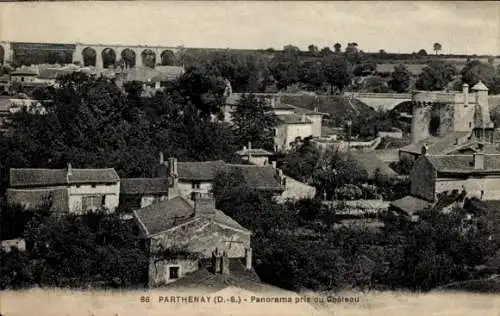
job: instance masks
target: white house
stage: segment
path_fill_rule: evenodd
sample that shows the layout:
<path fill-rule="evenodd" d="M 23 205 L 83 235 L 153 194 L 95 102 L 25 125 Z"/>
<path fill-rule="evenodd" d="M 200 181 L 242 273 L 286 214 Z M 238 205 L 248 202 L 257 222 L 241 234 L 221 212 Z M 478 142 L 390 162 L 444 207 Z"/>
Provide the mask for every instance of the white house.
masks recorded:
<path fill-rule="evenodd" d="M 7 191 L 7 200 L 9 204 L 16 204 L 21 205 L 28 209 L 38 208 L 47 202 L 51 202 L 51 210 L 58 212 L 80 213 L 97 210 L 103 208 L 111 212 L 115 210 L 119 202 L 120 184 L 120 180 L 116 172 L 113 168 L 101 169 L 75 169 L 69 163 L 66 169 L 54 169 L 16 168 L 10 169 L 10 186 Z"/>

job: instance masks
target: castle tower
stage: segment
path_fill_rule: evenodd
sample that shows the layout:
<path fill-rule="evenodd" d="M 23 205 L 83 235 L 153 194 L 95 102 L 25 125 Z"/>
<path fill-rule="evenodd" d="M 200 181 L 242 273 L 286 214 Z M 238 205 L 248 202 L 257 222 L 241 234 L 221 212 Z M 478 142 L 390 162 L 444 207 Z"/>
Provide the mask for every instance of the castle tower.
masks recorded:
<path fill-rule="evenodd" d="M 422 102 L 414 101 L 413 104 L 412 124 L 411 127 L 412 143 L 416 143 L 429 137 L 430 137 L 430 126 L 432 111 L 432 104 L 429 102 Z"/>
<path fill-rule="evenodd" d="M 492 127 L 492 123 L 490 115 L 490 111 L 488 101 L 488 89 L 480 80 L 477 84 L 472 87 L 472 90 L 475 94 L 475 98 L 476 104 L 481 110 L 482 126 L 473 126 L 476 128 L 488 128 Z"/>

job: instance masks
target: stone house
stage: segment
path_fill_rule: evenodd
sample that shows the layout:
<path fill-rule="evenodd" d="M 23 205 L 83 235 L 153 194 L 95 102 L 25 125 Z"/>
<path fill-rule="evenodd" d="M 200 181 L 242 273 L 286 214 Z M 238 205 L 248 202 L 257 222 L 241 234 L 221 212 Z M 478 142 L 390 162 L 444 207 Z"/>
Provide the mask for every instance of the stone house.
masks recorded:
<path fill-rule="evenodd" d="M 437 205 L 444 200 L 454 201 L 462 203 L 465 197 L 475 197 L 481 200 L 500 200 L 500 155 L 492 155 L 479 152 L 472 155 L 428 155 L 424 153 L 421 157 L 417 159 L 410 175 L 411 184 L 410 195 L 401 199 L 391 203 L 396 209 L 417 211 L 424 208 Z"/>
<path fill-rule="evenodd" d="M 134 211 L 134 217 L 141 231 L 141 236 L 145 239 L 146 250 L 149 257 L 148 278 L 148 285 L 154 287 L 174 282 L 193 272 L 202 269 L 207 260 L 213 260 L 219 262 L 215 266 L 216 272 L 227 273 L 231 259 L 245 259 L 247 269 L 251 269 L 251 250 L 250 246 L 251 232 L 216 208 L 214 199 L 209 195 L 195 194 L 192 200 L 179 196 Z"/>
<path fill-rule="evenodd" d="M 116 172 L 113 168 L 101 169 L 82 169 L 72 168 L 70 162 L 66 169 L 52 169 L 14 168 L 10 169 L 10 186 L 7 190 L 7 203 L 23 205 L 27 209 L 37 208 L 50 201 L 52 210 L 58 212 L 80 213 L 103 208 L 113 212 L 119 204 L 120 184 L 120 180 Z"/>
<path fill-rule="evenodd" d="M 207 194 L 211 191 L 213 181 L 219 172 L 226 171 L 226 166 L 225 162 L 221 160 L 217 161 L 189 162 L 178 162 L 176 158 L 169 158 L 168 162 L 163 160 L 163 155 L 160 153 L 160 163 L 154 167 L 153 177 L 160 178 L 171 178 L 171 185 L 173 189 L 174 187 L 176 192 L 173 196 L 181 195 L 182 196 L 187 197 L 196 192 Z"/>

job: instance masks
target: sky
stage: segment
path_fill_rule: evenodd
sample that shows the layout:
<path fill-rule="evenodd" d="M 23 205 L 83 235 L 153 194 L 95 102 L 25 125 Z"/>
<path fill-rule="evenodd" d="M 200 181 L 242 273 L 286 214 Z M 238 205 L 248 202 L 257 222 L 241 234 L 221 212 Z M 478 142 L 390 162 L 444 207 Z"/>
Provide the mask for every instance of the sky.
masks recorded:
<path fill-rule="evenodd" d="M 489 54 L 500 55 L 500 1 L 483 2 L 379 1 L 368 2 L 354 1 L 344 2 L 308 1 L 145 1 L 76 1 L 72 2 L 20 2 L 0 3 L 0 40 L 7 41 L 53 43 L 71 43 L 179 46 L 191 47 L 264 49 L 272 47 L 278 49 L 289 44 L 295 45 L 305 50 L 310 43 L 319 47 L 332 46 L 337 42 L 345 46 L 349 42 L 356 42 L 363 51 L 370 52 L 384 50 L 397 53 L 409 53 L 423 49 L 432 52 L 433 43 L 438 42 L 442 44 L 442 53 L 467 54 Z"/>

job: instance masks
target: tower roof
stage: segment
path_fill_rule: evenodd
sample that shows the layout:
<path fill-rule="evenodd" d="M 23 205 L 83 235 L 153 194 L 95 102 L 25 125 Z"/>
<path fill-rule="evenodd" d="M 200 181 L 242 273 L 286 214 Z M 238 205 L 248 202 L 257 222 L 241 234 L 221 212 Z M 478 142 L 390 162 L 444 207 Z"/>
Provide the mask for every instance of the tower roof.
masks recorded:
<path fill-rule="evenodd" d="M 472 87 L 472 90 L 477 91 L 486 91 L 490 90 L 486 87 L 482 81 L 479 81 L 477 84 Z"/>

